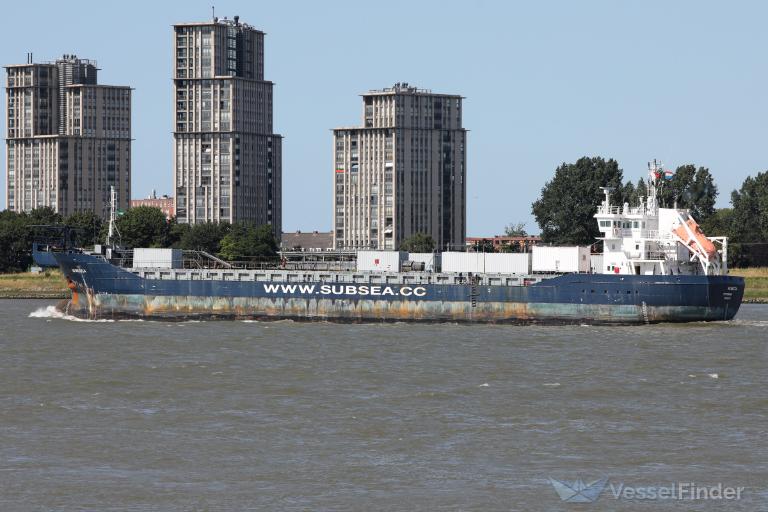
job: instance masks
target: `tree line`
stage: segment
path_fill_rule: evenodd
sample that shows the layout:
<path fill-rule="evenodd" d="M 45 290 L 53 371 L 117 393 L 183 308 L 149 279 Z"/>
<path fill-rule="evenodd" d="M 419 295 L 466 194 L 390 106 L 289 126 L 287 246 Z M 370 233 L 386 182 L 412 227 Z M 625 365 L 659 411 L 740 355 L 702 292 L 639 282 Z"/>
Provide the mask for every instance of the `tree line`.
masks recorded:
<path fill-rule="evenodd" d="M 708 168 L 691 164 L 678 166 L 669 180 L 662 176 L 656 178 L 657 198 L 661 207 L 688 208 L 707 236 L 727 236 L 729 240 L 729 263 L 734 266 L 768 265 L 768 170 L 747 178 L 738 190 L 731 192 L 731 206 L 726 208 L 714 208 L 719 191 Z M 616 205 L 627 203 L 635 207 L 648 193 L 648 183 L 642 178 L 636 182 L 624 181 L 623 172 L 616 160 L 599 157 L 582 157 L 574 163 L 564 163 L 557 167 L 553 178 L 544 185 L 540 196 L 532 205 L 532 212 L 541 230 L 542 242 L 556 245 L 592 245 L 600 234 L 593 214 L 604 197 L 600 187 L 612 187 L 611 202 Z"/>
<path fill-rule="evenodd" d="M 178 248 L 188 250 L 201 250 L 230 261 L 259 260 L 273 260 L 277 258 L 279 244 L 270 226 L 255 226 L 238 223 L 204 223 L 192 225 L 177 223 L 175 218 L 168 220 L 159 208 L 140 206 L 128 210 L 116 219 L 116 227 L 120 234 L 118 241 L 124 247 Z M 86 247 L 105 242 L 108 224 L 92 212 L 78 212 L 64 218 L 49 207 L 42 207 L 27 213 L 18 213 L 7 210 L 0 212 L 0 273 L 26 271 L 32 263 L 32 244 L 41 231 L 34 226 L 47 225 L 62 225 L 72 229 L 73 241 L 77 246 Z"/>
<path fill-rule="evenodd" d="M 719 191 L 708 168 L 688 163 L 678 167 L 670 179 L 657 178 L 657 195 L 661 207 L 688 208 L 707 236 L 729 236 L 729 265 L 741 267 L 768 265 L 768 170 L 746 178 L 741 187 L 731 192 L 730 207 L 714 208 Z M 542 242 L 556 245 L 592 245 L 600 234 L 593 214 L 604 198 L 600 187 L 612 187 L 611 203 L 636 205 L 647 195 L 648 183 L 642 178 L 636 182 L 624 181 L 623 172 L 616 160 L 599 157 L 582 157 L 574 163 L 564 163 L 558 166 L 552 179 L 545 184 L 539 197 L 532 205 L 532 212 L 541 230 Z M 115 221 L 124 247 L 157 247 L 202 250 L 227 260 L 273 259 L 277 257 L 278 243 L 270 227 L 222 223 L 178 224 L 175 219 L 167 220 L 160 209 L 143 206 L 130 209 Z M 36 225 L 60 224 L 73 228 L 78 246 L 90 246 L 105 240 L 107 227 L 100 217 L 91 212 L 78 212 L 64 218 L 47 206 L 25 213 L 17 213 L 7 210 L 0 212 L 0 272 L 15 272 L 27 270 L 32 262 L 31 251 Z M 400 249 L 415 252 L 431 252 L 435 247 L 434 239 L 424 234 L 417 234 L 401 244 Z M 508 236 L 525 234 L 524 225 L 509 225 L 505 231 Z"/>

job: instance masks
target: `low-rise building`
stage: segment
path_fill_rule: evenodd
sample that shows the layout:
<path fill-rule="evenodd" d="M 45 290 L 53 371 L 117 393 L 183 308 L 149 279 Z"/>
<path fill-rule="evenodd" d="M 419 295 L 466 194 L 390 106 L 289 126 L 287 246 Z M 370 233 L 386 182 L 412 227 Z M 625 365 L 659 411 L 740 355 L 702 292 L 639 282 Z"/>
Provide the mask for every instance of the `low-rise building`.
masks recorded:
<path fill-rule="evenodd" d="M 174 199 L 172 196 L 164 195 L 158 198 L 154 189 L 152 193 L 147 199 L 135 199 L 131 200 L 131 207 L 145 206 L 158 208 L 162 210 L 168 220 L 169 220 L 175 216 L 175 210 Z"/>
<path fill-rule="evenodd" d="M 281 238 L 281 251 L 318 252 L 329 251 L 333 249 L 333 233 L 316 231 L 309 232 L 295 231 L 297 232 L 282 233 Z"/>
<path fill-rule="evenodd" d="M 513 252 L 529 252 L 531 248 L 541 242 L 540 236 L 501 236 L 497 235 L 492 237 L 466 237 L 466 246 L 468 251 L 485 252 L 491 252 L 487 249 L 493 248 L 493 252 L 503 252 L 511 250 Z"/>

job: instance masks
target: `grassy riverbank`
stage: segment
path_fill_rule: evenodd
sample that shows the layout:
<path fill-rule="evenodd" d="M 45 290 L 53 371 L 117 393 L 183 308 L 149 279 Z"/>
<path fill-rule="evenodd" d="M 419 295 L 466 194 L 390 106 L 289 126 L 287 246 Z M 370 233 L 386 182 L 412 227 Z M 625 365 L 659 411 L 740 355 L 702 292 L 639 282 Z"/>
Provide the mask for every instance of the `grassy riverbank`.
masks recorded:
<path fill-rule="evenodd" d="M 768 267 L 758 267 L 760 268 L 730 269 L 730 274 L 744 277 L 746 283 L 745 287 L 744 302 L 768 303 Z"/>
<path fill-rule="evenodd" d="M 39 274 L 28 273 L 0 274 L 0 298 L 48 298 L 52 299 L 65 298 L 69 297 L 70 293 L 66 286 L 66 282 L 60 271 L 56 270 L 50 270 Z"/>

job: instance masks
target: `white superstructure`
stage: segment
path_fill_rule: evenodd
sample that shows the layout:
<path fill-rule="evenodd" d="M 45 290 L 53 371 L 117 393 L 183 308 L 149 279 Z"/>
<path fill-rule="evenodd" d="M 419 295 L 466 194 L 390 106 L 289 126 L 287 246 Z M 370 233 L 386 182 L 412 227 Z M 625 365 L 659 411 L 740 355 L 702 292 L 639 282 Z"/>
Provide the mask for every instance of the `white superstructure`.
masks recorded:
<path fill-rule="evenodd" d="M 659 208 L 657 200 L 656 182 L 664 177 L 661 164 L 655 161 L 649 164 L 648 197 L 641 198 L 640 205 L 631 206 L 627 203 L 621 206 L 610 205 L 610 188 L 603 188 L 605 198 L 594 216 L 598 223 L 604 245 L 604 250 L 601 269 L 594 269 L 599 273 L 633 274 L 642 275 L 698 274 L 711 275 L 727 274 L 727 239 L 723 237 L 708 237 L 703 234 L 687 209 Z"/>

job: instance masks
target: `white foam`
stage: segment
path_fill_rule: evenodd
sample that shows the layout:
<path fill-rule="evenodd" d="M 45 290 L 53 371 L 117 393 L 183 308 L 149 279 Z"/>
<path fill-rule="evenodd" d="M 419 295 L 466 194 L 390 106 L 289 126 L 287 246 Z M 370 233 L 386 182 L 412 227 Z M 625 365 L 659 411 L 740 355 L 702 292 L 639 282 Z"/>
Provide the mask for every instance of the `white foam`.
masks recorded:
<path fill-rule="evenodd" d="M 63 314 L 54 306 L 46 306 L 48 307 L 38 309 L 30 313 L 28 316 L 32 318 L 60 318 Z"/>
<path fill-rule="evenodd" d="M 484 383 L 478 386 L 479 387 L 489 387 L 489 384 L 488 383 Z"/>
<path fill-rule="evenodd" d="M 710 373 L 706 375 L 713 379 L 717 379 L 719 378 L 719 374 L 715 373 Z"/>
<path fill-rule="evenodd" d="M 544 383 L 543 386 L 554 387 L 559 387 L 561 384 L 559 382 L 555 382 L 553 383 Z"/>
<path fill-rule="evenodd" d="M 108 319 L 92 320 L 79 318 L 65 313 L 61 311 L 55 306 L 46 306 L 46 307 L 37 309 L 29 314 L 30 319 L 31 318 L 60 319 L 64 320 L 80 322 L 114 322 L 114 320 Z"/>
<path fill-rule="evenodd" d="M 768 328 L 768 321 L 764 320 L 753 320 L 741 319 L 737 318 L 727 323 L 734 325 L 752 327 Z"/>

